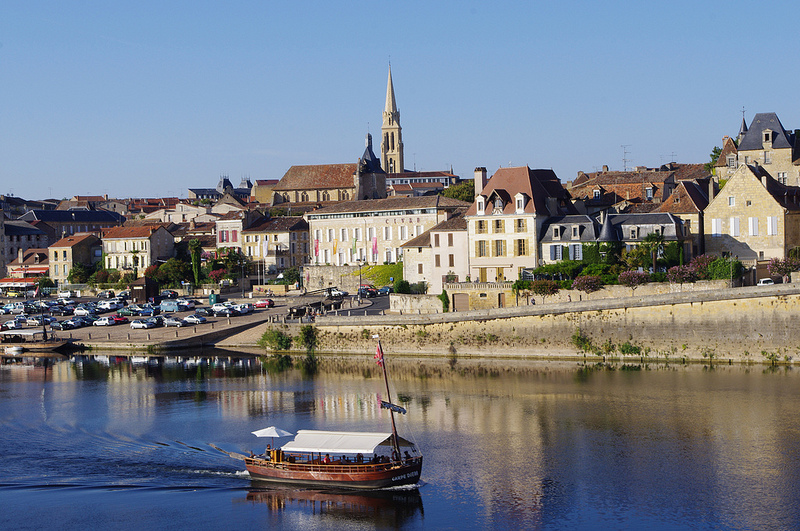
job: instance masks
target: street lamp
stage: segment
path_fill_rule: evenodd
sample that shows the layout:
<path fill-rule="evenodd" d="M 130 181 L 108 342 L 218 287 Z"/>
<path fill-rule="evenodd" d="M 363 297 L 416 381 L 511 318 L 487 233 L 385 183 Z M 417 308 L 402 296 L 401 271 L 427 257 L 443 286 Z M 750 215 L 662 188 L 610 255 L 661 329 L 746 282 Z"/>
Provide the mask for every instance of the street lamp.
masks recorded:
<path fill-rule="evenodd" d="M 361 258 L 357 258 L 357 262 L 359 266 L 359 281 L 357 291 L 357 298 L 360 305 L 361 299 L 361 292 L 362 276 L 362 272 L 361 268 L 362 266 L 362 262 Z"/>

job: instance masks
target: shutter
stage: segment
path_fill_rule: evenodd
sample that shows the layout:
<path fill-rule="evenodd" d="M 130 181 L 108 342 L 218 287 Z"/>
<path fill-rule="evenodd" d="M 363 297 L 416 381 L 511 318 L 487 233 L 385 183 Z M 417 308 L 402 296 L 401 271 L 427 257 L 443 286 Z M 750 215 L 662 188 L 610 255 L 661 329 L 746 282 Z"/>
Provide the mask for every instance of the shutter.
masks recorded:
<path fill-rule="evenodd" d="M 556 260 L 556 247 L 558 246 L 552 245 L 550 247 L 550 259 L 552 260 Z"/>

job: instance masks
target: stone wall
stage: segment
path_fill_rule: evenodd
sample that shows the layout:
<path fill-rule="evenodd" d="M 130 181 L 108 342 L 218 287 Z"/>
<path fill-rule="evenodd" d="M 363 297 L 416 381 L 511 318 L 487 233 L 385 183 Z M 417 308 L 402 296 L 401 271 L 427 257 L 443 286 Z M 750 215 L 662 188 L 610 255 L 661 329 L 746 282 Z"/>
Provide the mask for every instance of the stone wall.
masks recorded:
<path fill-rule="evenodd" d="M 316 323 L 320 336 L 320 350 L 335 352 L 369 352 L 374 350 L 373 334 L 380 334 L 385 350 L 400 354 L 443 356 L 489 356 L 585 359 L 585 354 L 576 347 L 572 338 L 578 333 L 591 343 L 600 357 L 591 354 L 588 358 L 622 357 L 619 346 L 639 347 L 641 357 L 702 360 L 731 360 L 739 362 L 764 362 L 770 354 L 781 360 L 800 361 L 800 328 L 793 322 L 800 309 L 800 287 L 788 284 L 766 287 L 754 287 L 664 294 L 566 303 L 539 304 L 532 306 L 429 315 L 400 315 L 347 317 L 319 317 Z"/>
<path fill-rule="evenodd" d="M 426 314 L 443 313 L 443 304 L 437 295 L 424 295 L 394 294 L 389 294 L 390 302 L 389 312 L 399 314 L 415 313 Z"/>
<path fill-rule="evenodd" d="M 304 266 L 304 273 L 308 275 L 304 280 L 304 285 L 307 291 L 313 291 L 325 288 L 333 287 L 337 287 L 346 291 L 351 294 L 355 294 L 358 288 L 359 282 L 359 267 L 356 265 L 351 266 L 315 265 L 308 264 Z"/>

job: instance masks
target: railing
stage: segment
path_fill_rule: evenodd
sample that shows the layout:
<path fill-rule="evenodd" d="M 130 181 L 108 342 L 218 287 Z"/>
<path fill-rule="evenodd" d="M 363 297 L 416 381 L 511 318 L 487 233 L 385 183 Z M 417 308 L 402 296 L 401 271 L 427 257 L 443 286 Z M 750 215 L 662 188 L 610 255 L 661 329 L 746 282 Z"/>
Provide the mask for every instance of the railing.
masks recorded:
<path fill-rule="evenodd" d="M 376 472 L 389 470 L 404 466 L 416 464 L 422 459 L 421 455 L 400 461 L 394 461 L 378 463 L 349 463 L 345 464 L 337 463 L 321 463 L 317 461 L 313 462 L 295 463 L 287 461 L 280 461 L 276 462 L 258 457 L 247 457 L 245 461 L 258 465 L 280 470 L 305 472 L 348 473 L 355 473 Z"/>

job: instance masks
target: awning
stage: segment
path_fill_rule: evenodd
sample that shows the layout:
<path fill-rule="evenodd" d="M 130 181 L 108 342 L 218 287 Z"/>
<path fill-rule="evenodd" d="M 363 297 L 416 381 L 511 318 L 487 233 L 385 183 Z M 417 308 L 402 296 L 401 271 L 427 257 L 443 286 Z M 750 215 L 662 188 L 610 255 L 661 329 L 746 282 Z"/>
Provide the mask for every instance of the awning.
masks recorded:
<path fill-rule="evenodd" d="M 340 432 L 309 430 L 299 430 L 294 440 L 284 445 L 281 449 L 286 452 L 302 452 L 348 454 L 360 453 L 365 454 L 374 453 L 376 448 L 380 446 L 392 447 L 392 433 L 351 432 Z M 410 442 L 398 436 L 398 442 L 400 446 L 407 447 L 413 446 Z"/>
<path fill-rule="evenodd" d="M 39 279 L 29 279 L 9 278 L 5 278 L 0 280 L 0 289 L 9 288 L 23 288 L 32 287 L 36 285 Z"/>

